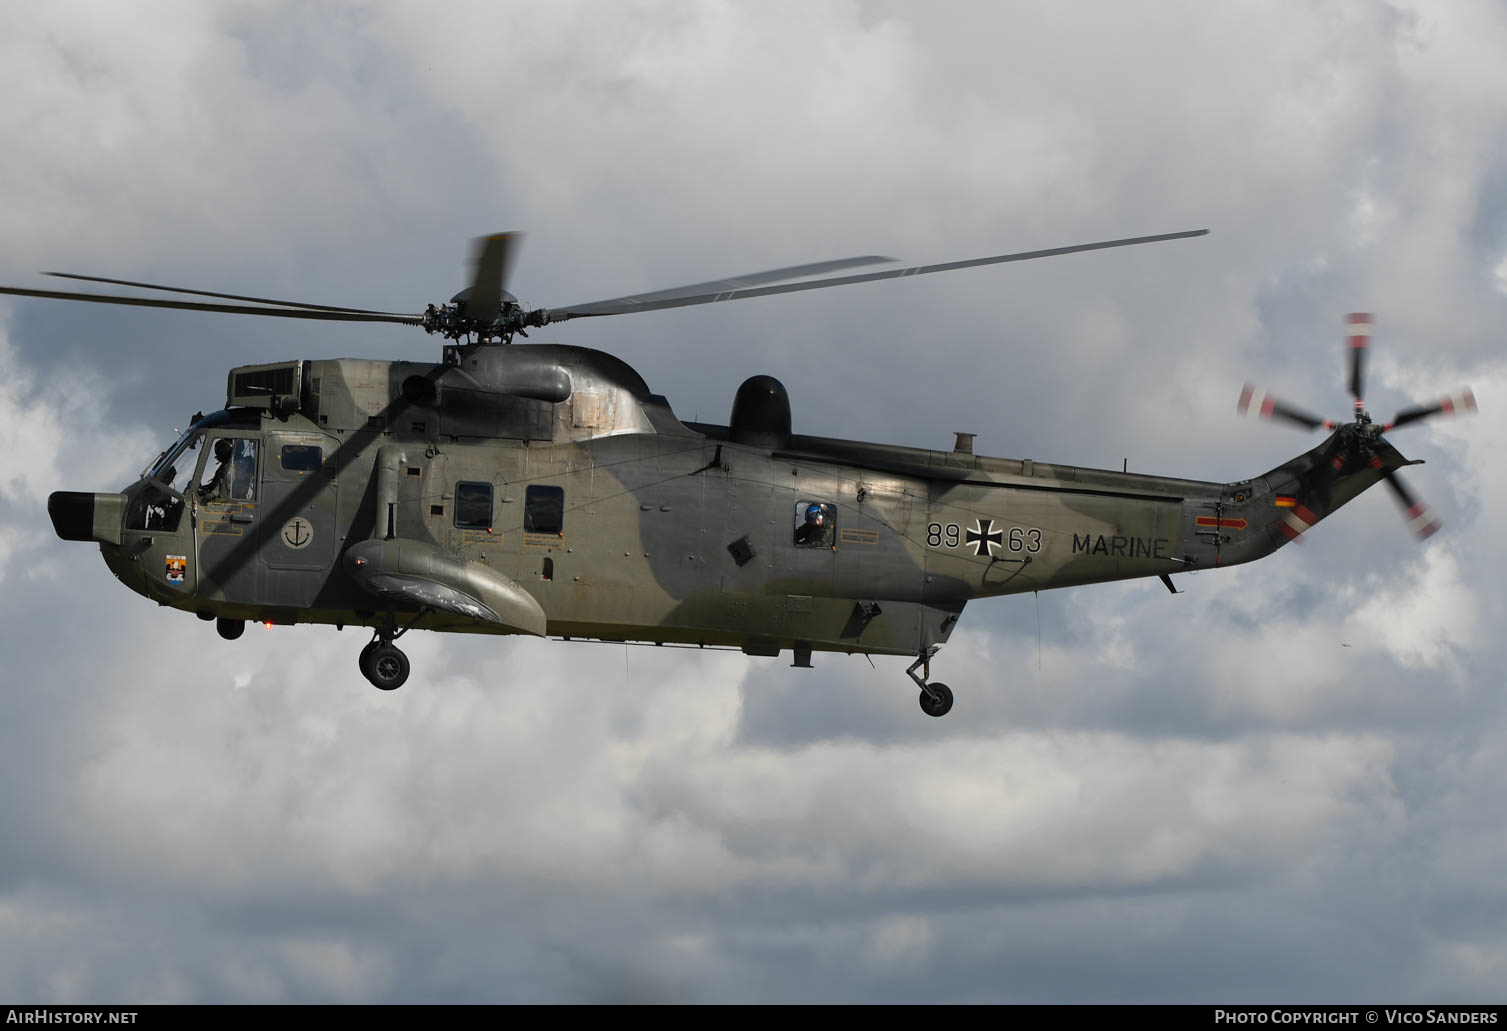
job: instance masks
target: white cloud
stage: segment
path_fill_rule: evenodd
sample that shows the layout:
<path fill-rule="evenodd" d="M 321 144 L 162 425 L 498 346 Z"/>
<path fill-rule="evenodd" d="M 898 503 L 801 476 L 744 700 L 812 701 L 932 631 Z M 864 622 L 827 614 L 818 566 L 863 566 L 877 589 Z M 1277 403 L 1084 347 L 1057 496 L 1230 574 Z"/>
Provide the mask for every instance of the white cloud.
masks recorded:
<path fill-rule="evenodd" d="M 1427 549 L 1411 583 L 1381 590 L 1364 601 L 1356 612 L 1356 620 L 1405 667 L 1453 665 L 1452 661 L 1481 643 L 1478 617 L 1480 602 L 1466 585 L 1455 556 L 1443 546 Z"/>
<path fill-rule="evenodd" d="M 19 577 L 18 591 L 46 580 L 55 572 L 45 546 L 52 535 L 46 516 L 46 498 L 54 489 L 112 491 L 130 482 L 152 456 L 150 437 L 138 424 L 112 425 L 93 401 L 107 392 L 99 375 L 90 369 L 64 368 L 38 373 L 19 360 L 7 336 L 0 334 L 0 450 L 7 458 L 0 477 L 0 583 Z"/>

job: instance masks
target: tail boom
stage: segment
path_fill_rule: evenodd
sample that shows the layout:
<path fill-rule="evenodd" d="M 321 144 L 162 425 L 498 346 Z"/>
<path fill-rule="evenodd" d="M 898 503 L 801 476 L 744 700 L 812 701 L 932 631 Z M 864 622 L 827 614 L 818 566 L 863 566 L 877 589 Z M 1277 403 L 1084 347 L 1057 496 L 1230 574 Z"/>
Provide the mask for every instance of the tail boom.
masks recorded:
<path fill-rule="evenodd" d="M 1228 566 L 1258 559 L 1297 539 L 1369 488 L 1391 477 L 1396 470 L 1419 463 L 1405 458 L 1389 442 L 1377 437 L 1359 449 L 1342 428 L 1311 450 L 1251 480 L 1228 483 L 1217 501 L 1189 498 L 1184 505 L 1216 510 L 1215 521 L 1240 524 L 1244 533 L 1203 533 L 1201 545 L 1189 550 L 1194 557 L 1202 552 L 1209 565 Z M 1208 515 L 1194 515 L 1195 538 L 1212 521 Z M 1419 506 L 1423 518 L 1437 530 L 1437 523 L 1425 507 Z"/>

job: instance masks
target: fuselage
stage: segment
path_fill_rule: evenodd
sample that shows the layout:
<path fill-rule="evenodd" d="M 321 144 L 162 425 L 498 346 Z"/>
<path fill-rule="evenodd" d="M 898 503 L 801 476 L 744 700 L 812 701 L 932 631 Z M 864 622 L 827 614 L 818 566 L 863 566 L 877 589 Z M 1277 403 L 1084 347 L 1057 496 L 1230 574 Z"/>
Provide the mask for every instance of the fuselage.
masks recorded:
<path fill-rule="evenodd" d="M 226 409 L 201 419 L 121 494 L 55 495 L 54 521 L 61 535 L 98 540 L 111 569 L 127 586 L 165 605 L 221 619 L 379 626 L 393 621 L 438 630 L 735 646 L 756 655 L 817 650 L 918 655 L 946 640 L 968 600 L 1234 564 L 1266 555 L 1380 478 L 1380 468 L 1327 468 L 1325 444 L 1256 479 L 1217 483 L 794 435 L 786 409 L 734 414 L 728 426 L 685 424 L 620 360 L 586 349 L 540 345 L 458 349 L 444 365 L 353 360 L 313 361 L 232 371 Z"/>

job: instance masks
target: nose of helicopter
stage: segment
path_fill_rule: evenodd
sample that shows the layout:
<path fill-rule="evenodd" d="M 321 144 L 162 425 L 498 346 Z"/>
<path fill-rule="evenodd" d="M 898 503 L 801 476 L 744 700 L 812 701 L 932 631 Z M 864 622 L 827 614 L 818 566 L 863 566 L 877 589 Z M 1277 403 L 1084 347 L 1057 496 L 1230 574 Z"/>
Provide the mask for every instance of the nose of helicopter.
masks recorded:
<path fill-rule="evenodd" d="M 56 533 L 62 540 L 93 541 L 117 545 L 121 543 L 121 529 L 126 499 L 124 494 L 59 491 L 49 495 L 48 511 Z"/>

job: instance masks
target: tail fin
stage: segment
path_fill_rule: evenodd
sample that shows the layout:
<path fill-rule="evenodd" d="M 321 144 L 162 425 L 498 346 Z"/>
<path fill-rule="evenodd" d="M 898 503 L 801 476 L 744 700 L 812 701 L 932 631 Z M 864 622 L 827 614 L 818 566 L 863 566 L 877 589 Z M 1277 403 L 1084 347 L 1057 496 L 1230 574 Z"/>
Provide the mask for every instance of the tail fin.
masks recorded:
<path fill-rule="evenodd" d="M 1263 477 L 1276 498 L 1285 500 L 1272 503 L 1280 514 L 1270 520 L 1271 527 L 1284 541 L 1293 539 L 1372 486 L 1391 476 L 1398 469 L 1421 462 L 1407 460 L 1390 443 L 1379 437 L 1366 443 L 1364 448 L 1357 448 L 1343 430 L 1333 434 L 1316 448 L 1270 471 Z"/>
<path fill-rule="evenodd" d="M 1298 538 L 1322 520 L 1377 483 L 1391 479 L 1396 470 L 1422 462 L 1408 460 L 1380 436 L 1359 441 L 1350 426 L 1342 427 L 1315 448 L 1253 479 L 1227 484 L 1219 518 L 1220 525 L 1238 524 L 1249 529 L 1236 539 L 1225 538 L 1217 546 L 1216 561 L 1220 566 L 1255 560 Z"/>

